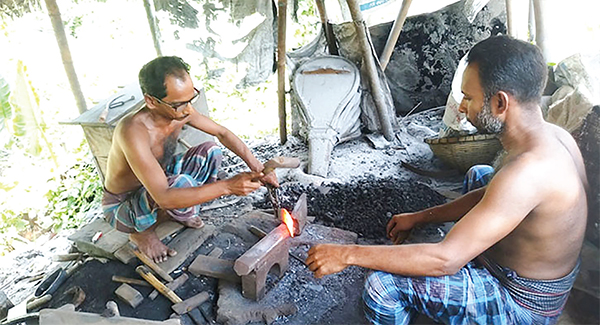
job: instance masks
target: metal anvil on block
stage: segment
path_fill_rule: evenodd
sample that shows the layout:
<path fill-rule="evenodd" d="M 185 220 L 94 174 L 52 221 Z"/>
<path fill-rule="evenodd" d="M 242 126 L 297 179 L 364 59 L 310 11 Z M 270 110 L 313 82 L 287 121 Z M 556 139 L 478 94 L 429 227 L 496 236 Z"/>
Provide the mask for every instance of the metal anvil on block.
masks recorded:
<path fill-rule="evenodd" d="M 270 232 L 234 262 L 234 270 L 242 278 L 242 292 L 243 296 L 249 299 L 258 300 L 262 299 L 265 294 L 266 277 L 273 266 L 277 265 L 279 278 L 283 277 L 289 266 L 289 252 L 290 244 L 288 239 L 291 237 L 290 232 L 284 222 Z M 294 219 L 294 234 L 300 234 L 306 223 L 307 211 L 306 195 L 304 193 L 298 201 L 295 206 L 292 213 L 292 219 Z"/>

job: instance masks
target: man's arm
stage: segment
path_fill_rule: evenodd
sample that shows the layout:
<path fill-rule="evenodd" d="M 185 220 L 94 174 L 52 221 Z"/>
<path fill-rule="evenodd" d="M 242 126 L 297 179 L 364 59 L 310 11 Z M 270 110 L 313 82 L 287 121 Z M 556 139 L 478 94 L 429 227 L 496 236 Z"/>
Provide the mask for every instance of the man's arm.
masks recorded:
<path fill-rule="evenodd" d="M 263 164 L 255 157 L 249 149 L 235 134 L 225 127 L 216 123 L 209 118 L 201 114 L 194 109 L 190 116 L 189 125 L 195 128 L 217 137 L 220 143 L 229 149 L 242 159 L 252 171 L 261 172 L 264 168 Z M 278 187 L 277 179 L 273 173 L 269 173 L 263 180 Z"/>
<path fill-rule="evenodd" d="M 116 139 L 121 147 L 130 167 L 138 179 L 147 190 L 158 205 L 164 209 L 185 208 L 215 199 L 220 196 L 233 194 L 240 195 L 245 195 L 258 188 L 260 184 L 251 180 L 263 174 L 257 172 L 240 174 L 233 178 L 227 180 L 204 185 L 199 187 L 183 188 L 169 188 L 168 180 L 161 166 L 151 151 L 148 132 L 142 126 L 130 123 L 117 129 Z"/>
<path fill-rule="evenodd" d="M 433 223 L 441 223 L 459 220 L 479 202 L 485 193 L 487 188 L 483 187 L 465 194 L 462 196 L 448 203 L 412 213 L 405 213 L 394 215 L 387 225 L 386 232 L 388 237 L 395 244 L 401 244 L 408 236 L 411 229 L 420 224 Z"/>
<path fill-rule="evenodd" d="M 539 203 L 542 190 L 537 184 L 542 184 L 534 179 L 539 178 L 534 169 L 517 166 L 505 166 L 495 177 L 489 185 L 480 201 L 467 213 L 456 224 L 441 242 L 432 244 L 415 244 L 395 246 L 319 245 L 312 247 L 306 262 L 317 277 L 341 271 L 347 266 L 352 265 L 399 274 L 411 276 L 438 276 L 456 273 L 461 267 L 499 241 L 515 229 L 519 224 Z"/>

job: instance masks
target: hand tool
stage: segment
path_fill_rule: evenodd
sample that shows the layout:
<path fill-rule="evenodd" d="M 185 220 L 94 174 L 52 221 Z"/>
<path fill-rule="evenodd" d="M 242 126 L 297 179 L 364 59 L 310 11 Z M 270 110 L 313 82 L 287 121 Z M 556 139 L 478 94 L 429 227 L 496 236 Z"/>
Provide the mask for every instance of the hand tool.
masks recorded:
<path fill-rule="evenodd" d="M 154 276 L 146 266 L 141 265 L 136 268 L 136 272 L 139 274 L 147 281 L 156 289 L 173 303 L 176 304 L 182 302 L 182 299 L 175 294 L 172 290 L 168 288 Z"/>
<path fill-rule="evenodd" d="M 172 282 L 173 278 L 165 271 L 153 261 L 145 254 L 143 252 L 139 251 L 137 247 L 134 247 L 132 250 L 133 252 L 138 258 L 143 263 L 152 269 L 158 275 L 162 278 L 168 282 Z"/>
<path fill-rule="evenodd" d="M 264 164 L 263 174 L 266 175 L 272 172 L 277 168 L 296 168 L 300 165 L 300 161 L 298 158 L 290 157 L 283 157 L 279 156 L 271 159 Z M 280 208 L 279 197 L 277 189 L 273 185 L 269 184 L 265 184 L 268 190 L 270 200 L 272 204 L 275 214 L 276 218 L 280 218 Z"/>
<path fill-rule="evenodd" d="M 121 283 L 125 283 L 130 284 L 144 286 L 151 286 L 149 283 L 143 280 L 130 278 L 119 276 L 113 275 L 112 277 L 112 281 Z"/>
<path fill-rule="evenodd" d="M 185 273 L 182 274 L 182 275 L 177 278 L 172 282 L 166 284 L 166 287 L 174 291 L 182 285 L 188 280 L 189 276 Z M 154 300 L 157 296 L 159 291 L 155 290 L 150 293 L 148 297 L 152 300 Z"/>
<path fill-rule="evenodd" d="M 180 315 L 188 312 L 197 307 L 209 299 L 209 294 L 205 291 L 198 294 L 179 303 L 173 304 L 172 308 L 176 313 Z"/>

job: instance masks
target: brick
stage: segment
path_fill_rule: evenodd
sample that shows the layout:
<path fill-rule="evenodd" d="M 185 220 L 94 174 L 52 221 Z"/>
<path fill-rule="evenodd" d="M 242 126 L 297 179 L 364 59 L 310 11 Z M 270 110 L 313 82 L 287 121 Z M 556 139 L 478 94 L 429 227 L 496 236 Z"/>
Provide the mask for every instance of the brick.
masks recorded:
<path fill-rule="evenodd" d="M 122 300 L 128 304 L 133 308 L 136 308 L 144 299 L 140 292 L 133 288 L 127 284 L 122 284 L 114 293 Z"/>

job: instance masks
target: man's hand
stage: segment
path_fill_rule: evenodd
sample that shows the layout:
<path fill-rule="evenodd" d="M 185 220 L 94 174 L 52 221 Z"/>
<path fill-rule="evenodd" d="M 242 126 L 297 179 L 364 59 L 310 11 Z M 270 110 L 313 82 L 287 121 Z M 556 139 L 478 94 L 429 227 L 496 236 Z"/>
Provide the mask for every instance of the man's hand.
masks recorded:
<path fill-rule="evenodd" d="M 264 184 L 269 184 L 277 188 L 279 187 L 279 185 L 277 177 L 275 172 L 274 171 L 269 173 L 260 179 L 260 181 Z"/>
<path fill-rule="evenodd" d="M 346 262 L 347 252 L 347 246 L 328 244 L 321 244 L 310 248 L 306 261 L 307 266 L 314 273 L 315 277 L 320 278 L 325 275 L 340 272 L 350 265 Z"/>
<path fill-rule="evenodd" d="M 405 213 L 394 215 L 387 225 L 386 230 L 387 235 L 390 240 L 395 244 L 401 244 L 409 235 L 413 227 L 417 225 L 416 216 L 418 212 L 416 213 Z"/>
<path fill-rule="evenodd" d="M 226 180 L 229 194 L 241 196 L 245 196 L 258 189 L 261 185 L 259 179 L 265 176 L 260 172 L 242 172 L 229 179 Z"/>

